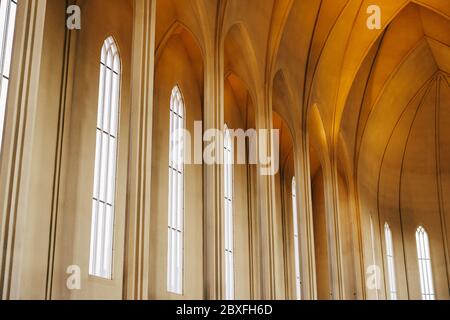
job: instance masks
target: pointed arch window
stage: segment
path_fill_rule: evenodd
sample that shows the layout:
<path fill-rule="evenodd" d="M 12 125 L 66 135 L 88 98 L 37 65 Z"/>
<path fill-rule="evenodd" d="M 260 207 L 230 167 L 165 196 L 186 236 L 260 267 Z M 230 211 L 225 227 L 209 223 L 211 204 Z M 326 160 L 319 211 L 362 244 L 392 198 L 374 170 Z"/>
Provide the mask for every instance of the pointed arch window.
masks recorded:
<path fill-rule="evenodd" d="M 297 207 L 296 184 L 295 176 L 292 180 L 292 205 L 293 219 L 294 251 L 295 265 L 296 287 L 296 294 L 297 300 L 301 300 L 301 284 L 300 263 L 299 244 L 298 217 Z"/>
<path fill-rule="evenodd" d="M 12 50 L 15 26 L 17 6 L 17 0 L 2 0 L 0 3 L 0 70 L 1 74 L 0 83 L 0 151 L 1 149 L 3 140 L 4 122 L 5 118 L 7 97 L 9 85 Z"/>
<path fill-rule="evenodd" d="M 120 80 L 121 64 L 118 48 L 113 37 L 108 37 L 104 42 L 101 52 L 98 108 L 97 115 L 96 142 L 95 164 L 92 209 L 91 236 L 89 274 L 91 275 L 112 280 L 113 252 L 115 209 L 115 199 L 117 164 L 118 131 L 119 119 Z"/>
<path fill-rule="evenodd" d="M 428 235 L 424 227 L 420 226 L 416 232 L 416 239 L 418 258 L 419 269 L 420 279 L 422 298 L 424 300 L 435 300 L 435 296 L 433 280 L 431 258 L 430 250 L 429 239 Z"/>
<path fill-rule="evenodd" d="M 385 223 L 384 229 L 385 233 L 386 250 L 386 254 L 388 273 L 389 288 L 390 296 L 390 300 L 397 300 L 397 291 L 396 282 L 395 269 L 394 254 L 392 234 L 391 230 L 388 223 Z"/>
<path fill-rule="evenodd" d="M 372 218 L 372 216 L 370 216 L 370 230 L 371 246 L 372 256 L 373 266 L 376 270 L 378 267 L 376 266 L 378 266 L 376 257 L 375 240 L 375 233 L 374 224 Z M 380 280 L 378 276 L 378 272 L 379 271 L 375 270 L 375 282 L 373 290 L 375 290 L 376 299 L 378 300 L 379 298 L 379 291 L 378 293 L 379 287 L 379 282 Z"/>
<path fill-rule="evenodd" d="M 226 297 L 227 300 L 233 300 L 235 295 L 234 288 L 234 253 L 233 220 L 233 154 L 232 139 L 230 131 L 226 126 L 224 137 L 224 202 L 225 220 L 224 218 L 225 226 L 225 275 Z"/>
<path fill-rule="evenodd" d="M 169 153 L 169 192 L 168 215 L 168 277 L 167 279 L 168 291 L 175 294 L 183 294 L 183 271 L 184 229 L 184 132 L 185 122 L 184 118 L 185 114 L 184 103 L 181 92 L 178 86 L 175 86 L 172 91 L 170 102 L 170 130 Z"/>

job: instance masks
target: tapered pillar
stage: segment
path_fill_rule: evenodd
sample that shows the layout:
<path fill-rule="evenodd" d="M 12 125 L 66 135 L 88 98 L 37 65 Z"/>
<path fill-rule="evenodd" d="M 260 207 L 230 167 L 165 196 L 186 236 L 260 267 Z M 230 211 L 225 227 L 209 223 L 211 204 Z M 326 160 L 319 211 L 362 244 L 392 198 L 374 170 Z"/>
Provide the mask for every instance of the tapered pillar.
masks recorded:
<path fill-rule="evenodd" d="M 67 73 L 67 53 L 68 33 L 65 27 L 65 19 L 66 3 L 58 0 L 45 0 L 39 1 L 25 0 L 18 1 L 10 80 L 6 110 L 3 145 L 1 153 L 0 202 L 0 287 L 2 299 L 49 299 L 51 290 L 53 239 L 59 191 L 58 172 L 61 157 L 62 119 L 64 115 L 66 97 L 65 84 Z"/>
<path fill-rule="evenodd" d="M 310 179 L 310 174 L 309 153 L 306 133 L 298 132 L 294 141 L 295 155 L 295 170 L 298 183 L 296 183 L 297 193 L 299 196 L 296 197 L 298 210 L 297 211 L 298 218 L 297 218 L 299 234 L 299 246 L 301 261 L 301 278 L 302 300 L 313 300 L 317 299 L 316 274 L 314 235 L 314 230 L 312 204 L 312 195 Z"/>
<path fill-rule="evenodd" d="M 223 257 L 224 253 L 223 224 L 223 166 L 219 163 L 220 151 L 215 163 L 204 163 L 203 167 L 204 177 L 204 220 L 203 231 L 204 253 L 204 298 L 208 300 L 213 300 L 222 299 L 224 295 L 224 272 Z M 208 57 L 206 65 L 203 127 L 204 131 L 211 129 L 216 130 L 222 130 L 224 126 L 224 74 L 221 48 L 220 41 L 214 41 L 215 44 Z M 212 143 L 216 143 L 216 150 L 219 152 L 221 147 L 216 138 L 209 141 L 205 141 L 204 150 Z"/>
<path fill-rule="evenodd" d="M 328 223 L 329 249 L 329 257 L 331 260 L 330 273 L 331 271 L 331 295 L 333 300 L 339 300 L 343 298 L 343 290 L 342 273 L 343 271 L 341 245 L 341 238 L 339 224 L 340 226 L 339 215 L 339 198 L 337 169 L 335 164 L 330 164 L 329 170 L 325 170 L 329 173 L 324 172 L 325 176 L 325 189 L 328 206 L 328 211 L 327 218 L 329 219 Z"/>
<path fill-rule="evenodd" d="M 150 219 L 152 140 L 154 74 L 155 58 L 155 30 L 156 0 L 134 0 L 134 23 L 132 69 L 132 97 L 130 135 L 130 158 L 127 205 L 127 222 L 125 256 L 125 275 L 124 298 L 142 300 L 149 299 L 149 269 L 151 252 L 150 251 Z"/>
<path fill-rule="evenodd" d="M 266 88 L 264 98 L 260 100 L 259 106 L 256 111 L 256 127 L 258 134 L 258 147 L 257 182 L 259 231 L 259 249 L 261 282 L 260 299 L 267 300 L 276 299 L 275 263 L 274 246 L 274 227 L 276 210 L 275 201 L 275 174 L 279 169 L 279 165 L 273 162 L 279 149 L 275 147 L 274 143 L 280 143 L 274 139 L 273 130 L 271 88 Z M 268 163 L 264 163 L 267 159 L 271 159 Z M 263 134 L 265 129 L 266 134 Z"/>

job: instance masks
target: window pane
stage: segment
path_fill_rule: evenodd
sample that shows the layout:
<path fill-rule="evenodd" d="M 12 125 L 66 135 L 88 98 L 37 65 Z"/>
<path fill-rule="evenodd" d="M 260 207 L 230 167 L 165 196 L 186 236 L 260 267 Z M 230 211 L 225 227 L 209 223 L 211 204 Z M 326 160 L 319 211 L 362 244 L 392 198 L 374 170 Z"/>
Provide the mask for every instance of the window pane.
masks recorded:
<path fill-rule="evenodd" d="M 106 132 L 109 132 L 110 126 L 109 127 L 110 119 L 111 102 L 112 90 L 112 84 L 113 72 L 107 66 L 107 69 L 105 79 L 104 103 L 103 108 L 103 113 L 102 115 L 103 121 L 101 129 Z"/>
<path fill-rule="evenodd" d="M 5 118 L 6 106 L 7 94 L 9 85 L 7 80 L 2 81 L 0 79 L 1 83 L 0 100 L 0 146 L 1 148 L 3 133 L 3 126 Z"/>
<path fill-rule="evenodd" d="M 108 151 L 109 143 L 108 134 L 106 133 L 102 133 L 102 137 L 100 142 L 101 146 L 100 165 L 101 165 L 100 170 L 99 182 L 100 186 L 99 200 L 104 201 L 106 201 L 106 188 L 107 184 L 104 182 L 106 181 L 108 168 L 107 169 Z"/>
<path fill-rule="evenodd" d="M 0 3 L 0 69 L 1 73 L 0 78 L 0 149 L 3 143 L 3 137 L 4 125 L 6 110 L 7 97 L 9 85 L 12 50 L 14 34 L 16 15 L 17 1 L 9 0 L 2 0 Z"/>
<path fill-rule="evenodd" d="M 370 230 L 371 244 L 372 256 L 373 266 L 378 266 L 376 257 L 375 240 L 375 233 L 374 226 L 372 218 L 372 216 L 370 216 Z M 374 288 L 377 301 L 379 298 L 379 291 L 378 293 L 379 287 L 379 281 L 378 274 L 379 273 L 375 272 L 375 288 Z"/>
<path fill-rule="evenodd" d="M 5 56 L 3 66 L 3 75 L 9 78 L 10 74 L 10 70 L 12 51 L 13 40 L 14 34 L 14 30 L 16 15 L 16 5 L 14 1 L 10 1 L 11 4 L 9 10 L 10 10 L 9 15 L 9 19 L 7 29 L 8 31 L 6 35 L 5 46 L 5 53 L 4 51 Z"/>
<path fill-rule="evenodd" d="M 184 125 L 184 104 L 178 86 L 175 86 L 172 91 L 170 102 L 169 161 L 169 167 L 168 222 L 168 252 L 167 281 L 168 291 L 175 294 L 183 294 L 183 240 L 184 236 L 183 232 L 184 224 L 184 159 L 183 155 L 184 149 L 184 139 L 183 135 Z"/>
<path fill-rule="evenodd" d="M 386 222 L 385 227 L 385 235 L 386 249 L 386 253 L 388 272 L 388 274 L 387 272 L 389 284 L 390 298 L 392 300 L 397 300 L 396 278 L 395 274 L 395 270 L 394 253 L 393 246 L 392 233 L 388 224 Z"/>
<path fill-rule="evenodd" d="M 235 295 L 234 288 L 234 257 L 233 216 L 233 153 L 232 140 L 230 132 L 226 127 L 224 137 L 224 204 L 224 218 L 225 250 L 224 254 L 225 262 L 224 261 L 225 269 L 225 298 L 228 300 L 233 300 Z"/>
<path fill-rule="evenodd" d="M 428 234 L 422 226 L 417 229 L 416 234 L 416 238 L 418 258 L 419 271 L 422 297 L 423 300 L 434 300 L 435 296 L 433 280 L 431 258 Z"/>
<path fill-rule="evenodd" d="M 106 202 L 111 205 L 114 203 L 115 188 L 116 174 L 116 164 L 117 156 L 116 143 L 116 139 L 112 138 L 109 138 L 108 162 L 107 169 L 108 167 L 107 188 L 107 193 Z"/>
<path fill-rule="evenodd" d="M 109 37 L 105 41 L 101 52 L 98 105 L 95 162 L 93 189 L 93 204 L 91 230 L 90 263 L 89 274 L 94 276 L 111 279 L 112 275 L 114 231 L 116 176 L 117 152 L 117 131 L 119 115 L 120 77 L 119 70 L 114 71 L 113 59 L 120 60 L 118 50 L 113 38 Z"/>
<path fill-rule="evenodd" d="M 101 64 L 100 67 L 99 89 L 98 109 L 97 126 L 101 131 L 103 127 L 103 108 L 105 96 L 105 81 L 107 74 L 107 69 L 105 65 Z"/>

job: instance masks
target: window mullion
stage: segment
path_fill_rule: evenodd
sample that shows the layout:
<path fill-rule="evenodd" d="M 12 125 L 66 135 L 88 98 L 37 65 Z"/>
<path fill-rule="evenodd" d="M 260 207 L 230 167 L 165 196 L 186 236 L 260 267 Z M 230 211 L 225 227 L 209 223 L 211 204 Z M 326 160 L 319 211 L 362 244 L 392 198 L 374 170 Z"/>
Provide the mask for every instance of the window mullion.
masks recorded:
<path fill-rule="evenodd" d="M 178 229 L 179 209 L 179 200 L 180 192 L 179 186 L 180 182 L 180 178 L 178 169 L 179 143 L 177 135 L 179 128 L 179 118 L 175 115 L 175 123 L 176 123 L 174 135 L 175 139 L 175 144 L 174 148 L 175 152 L 174 165 L 175 171 L 174 173 L 176 178 L 175 183 L 175 198 L 176 202 L 175 204 L 173 232 L 174 234 L 174 252 L 173 252 L 175 260 L 173 267 L 174 273 L 174 289 L 175 293 L 178 293 L 178 275 L 179 253 L 178 255 L 179 249 L 179 244 L 177 231 Z"/>
<path fill-rule="evenodd" d="M 106 244 L 108 240 L 106 234 L 107 236 L 108 206 L 108 193 L 109 187 L 108 180 L 110 167 L 109 166 L 110 151 L 112 139 L 109 134 L 110 125 L 111 121 L 111 116 L 113 88 L 113 72 L 110 70 L 108 70 L 107 74 L 109 78 L 109 89 L 107 93 L 108 97 L 107 103 L 105 110 L 109 110 L 105 117 L 104 122 L 107 126 L 104 130 L 108 133 L 105 134 L 107 143 L 106 148 L 106 164 L 104 180 L 102 182 L 104 185 L 104 191 L 103 200 L 106 202 L 103 206 L 103 215 L 102 234 L 104 235 L 101 240 L 101 251 L 102 255 L 101 260 L 102 261 L 101 268 L 101 272 L 104 277 L 107 277 L 107 263 L 108 263 L 107 259 Z"/>
<path fill-rule="evenodd" d="M 99 91 L 96 132 L 96 148 L 94 176 L 92 221 L 91 230 L 90 264 L 89 273 L 94 276 L 112 279 L 114 243 L 115 209 L 115 198 L 118 146 L 118 139 L 120 83 L 120 75 L 113 72 L 110 65 L 121 62 L 114 41 L 111 37 L 104 41 L 101 54 L 99 85 Z"/>
<path fill-rule="evenodd" d="M 417 229 L 416 234 L 416 240 L 417 250 L 419 269 L 419 273 L 423 300 L 434 300 L 435 296 L 433 280 L 432 271 L 431 259 L 429 238 L 427 233 L 422 226 Z"/>
<path fill-rule="evenodd" d="M 180 93 L 177 86 L 172 91 L 170 103 L 170 107 L 169 158 L 169 192 L 168 199 L 169 203 L 168 208 L 168 259 L 167 274 L 168 284 L 168 291 L 177 294 L 182 294 L 183 286 L 183 240 L 184 208 L 184 164 L 182 151 L 184 142 L 183 135 L 184 121 L 182 117 L 182 108 L 184 108 Z"/>
<path fill-rule="evenodd" d="M 94 190 L 94 196 L 97 199 L 96 204 L 97 207 L 95 211 L 96 213 L 95 223 L 92 227 L 95 231 L 94 237 L 91 241 L 95 244 L 93 246 L 92 259 L 92 273 L 96 275 L 99 273 L 98 268 L 99 263 L 98 258 L 100 253 L 98 243 L 99 245 L 99 231 L 100 227 L 99 223 L 101 212 L 101 205 L 99 200 L 101 200 L 101 195 L 102 185 L 101 180 L 103 157 L 106 156 L 103 151 L 104 138 L 103 129 L 103 119 L 104 115 L 103 110 L 104 99 L 106 92 L 106 81 L 107 71 L 104 66 L 100 65 L 100 75 L 101 73 L 99 84 L 99 96 L 102 98 L 99 98 L 98 115 L 97 126 L 100 130 L 100 139 L 95 143 L 99 144 L 99 161 L 98 159 L 99 167 L 94 172 L 94 181 L 97 181 L 98 190 L 96 196 Z"/>

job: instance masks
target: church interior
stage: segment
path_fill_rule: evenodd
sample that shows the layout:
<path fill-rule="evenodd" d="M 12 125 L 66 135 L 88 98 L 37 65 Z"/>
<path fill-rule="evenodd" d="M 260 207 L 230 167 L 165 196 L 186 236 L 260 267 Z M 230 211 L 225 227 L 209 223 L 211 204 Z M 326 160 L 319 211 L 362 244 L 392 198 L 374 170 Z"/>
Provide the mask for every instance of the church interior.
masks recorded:
<path fill-rule="evenodd" d="M 450 300 L 450 68 L 450 0 L 0 0 L 0 297 L 1 300 Z M 235 163 L 236 145 L 230 130 L 278 132 L 278 150 L 272 142 L 257 141 L 256 148 L 278 153 L 278 171 L 269 175 L 261 174 L 262 163 Z M 199 159 L 191 164 L 173 160 L 175 154 L 187 151 L 186 142 L 174 143 L 174 132 L 179 129 L 194 133 L 200 124 L 201 133 L 211 129 L 223 130 L 225 137 L 216 152 L 225 160 L 209 163 Z M 205 141 L 190 146 L 200 153 L 211 144 Z M 247 161 L 251 150 L 249 138 L 243 142 Z"/>

